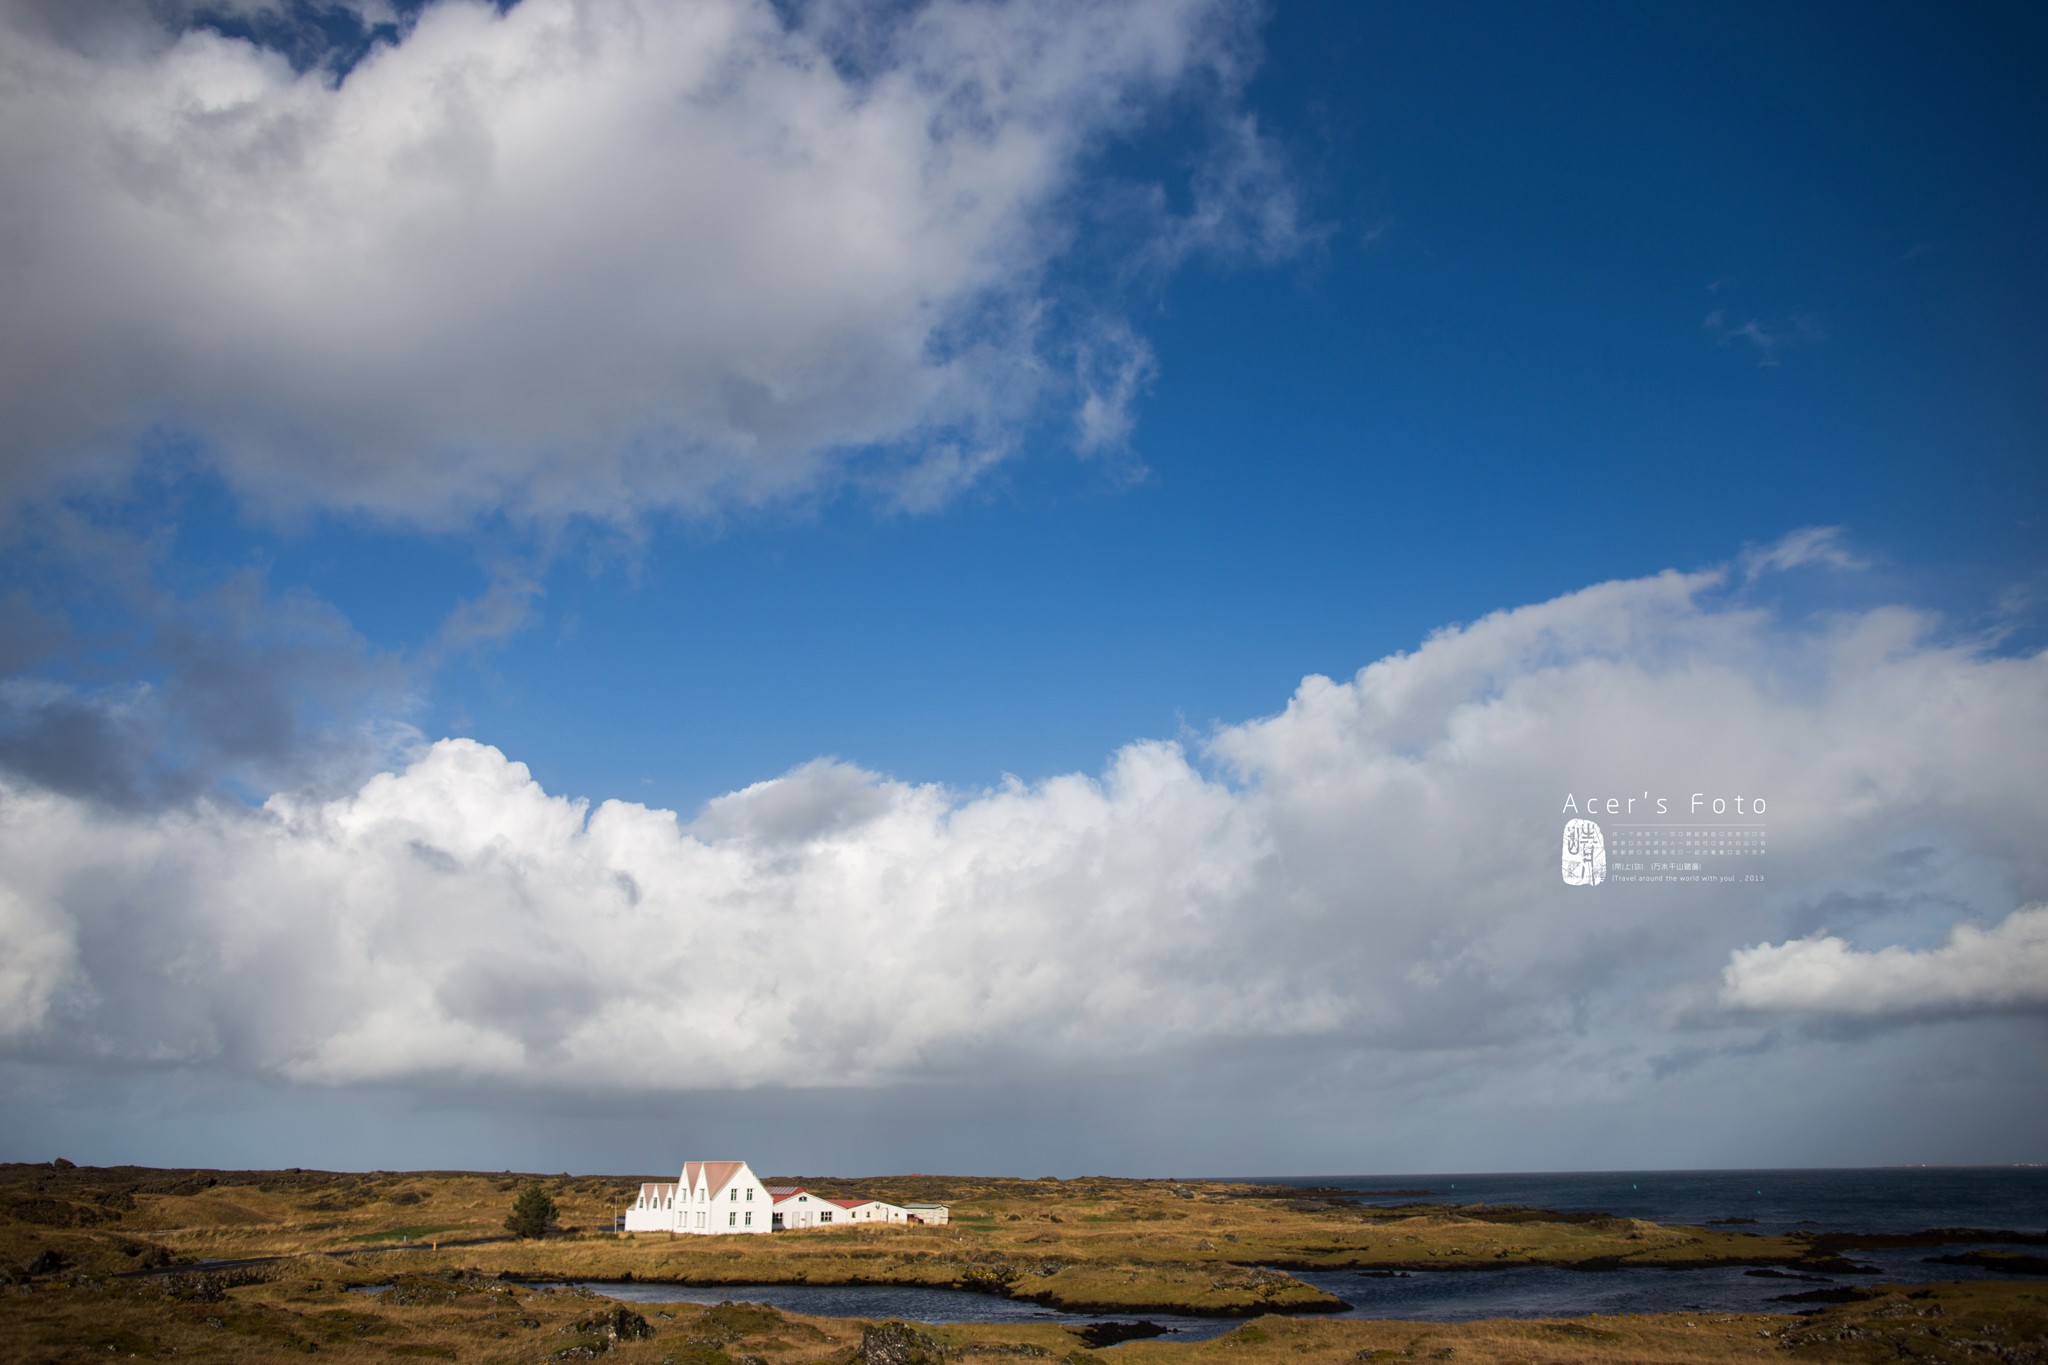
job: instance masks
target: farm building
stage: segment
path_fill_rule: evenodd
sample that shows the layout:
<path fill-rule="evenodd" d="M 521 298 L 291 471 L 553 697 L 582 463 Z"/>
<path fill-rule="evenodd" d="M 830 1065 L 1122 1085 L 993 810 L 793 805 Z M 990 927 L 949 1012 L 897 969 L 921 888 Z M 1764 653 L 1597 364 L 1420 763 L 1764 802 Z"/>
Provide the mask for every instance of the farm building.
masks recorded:
<path fill-rule="evenodd" d="M 686 1162 L 677 1183 L 644 1183 L 637 1201 L 626 1211 L 623 1230 L 685 1232 L 700 1234 L 765 1233 L 772 1230 L 773 1202 L 767 1189 L 744 1161 Z"/>
<path fill-rule="evenodd" d="M 702 1234 L 749 1233 L 884 1224 L 942 1224 L 948 1221 L 948 1207 L 937 1204 L 896 1205 L 870 1198 L 838 1198 L 819 1195 L 799 1186 L 765 1186 L 744 1161 L 686 1162 L 677 1183 L 643 1183 L 638 1197 L 619 1221 L 620 1230 Z"/>

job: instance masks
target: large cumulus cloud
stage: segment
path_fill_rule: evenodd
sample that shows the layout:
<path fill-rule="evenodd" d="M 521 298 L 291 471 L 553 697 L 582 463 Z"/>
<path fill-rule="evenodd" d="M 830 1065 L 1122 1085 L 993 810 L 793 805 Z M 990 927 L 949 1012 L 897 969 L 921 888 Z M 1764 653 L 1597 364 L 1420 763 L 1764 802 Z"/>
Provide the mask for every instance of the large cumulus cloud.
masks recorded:
<path fill-rule="evenodd" d="M 1154 260 L 1205 244 L 1263 255 L 1285 250 L 1299 229 L 1272 150 L 1234 103 L 1247 58 L 1248 10 L 1236 0 L 1143 0 L 1107 6 L 1056 0 L 937 0 L 909 7 L 634 0 L 437 0 L 339 78 L 216 28 L 150 20 L 210 7 L 99 3 L 84 9 L 13 0 L 0 5 L 0 165 L 11 207 L 0 219 L 0 434 L 9 453 L 0 477 L 15 492 L 99 462 L 117 471 L 144 438 L 190 440 L 250 494 L 282 503 L 330 502 L 436 523 L 488 510 L 625 517 L 650 508 L 760 501 L 854 477 L 911 506 L 937 502 L 999 458 L 1021 423 L 1062 403 L 1082 449 L 1119 440 L 1150 353 L 1113 315 L 1065 308 L 1045 274 L 1078 230 L 1077 183 L 1102 143 L 1184 96 L 1211 134 L 1184 217 L 1153 215 Z"/>
<path fill-rule="evenodd" d="M 1859 951 L 1837 936 L 1821 935 L 1776 945 L 1762 944 L 1736 952 L 1724 972 L 1722 998 L 1733 1008 L 1776 1012 L 1821 1012 L 1859 1018 L 1996 1011 L 2048 1012 L 2048 905 L 2022 908 L 1988 930 L 1967 923 L 1957 925 L 1940 946 L 1919 950 L 1896 944 L 1874 951 Z"/>
<path fill-rule="evenodd" d="M 1706 572 L 1609 583 L 1449 629 L 1344 681 L 1309 677 L 1282 711 L 1187 743 L 1139 741 L 1115 754 L 1101 773 L 959 793 L 820 761 L 713 801 L 691 819 L 617 800 L 592 807 L 544 791 L 520 764 L 474 740 L 445 740 L 338 800 L 275 797 L 259 809 L 210 804 L 139 814 L 16 783 L 0 795 L 2 1037 L 20 1058 L 209 1066 L 318 1084 L 466 1079 L 489 1085 L 665 1090 L 1065 1074 L 1268 1045 L 1508 1056 L 1555 1039 L 1605 1054 L 1624 1071 L 1685 1036 L 1840 1009 L 1859 981 L 1946 1016 L 2042 1007 L 1997 959 L 2037 951 L 2048 864 L 2039 844 L 2048 794 L 2015 736 L 2048 733 L 2048 656 L 2003 654 L 1900 607 L 1791 619 L 1754 604 L 1738 575 Z M 1555 870 L 1562 800 L 1645 792 L 1767 797 L 1771 840 L 1763 884 L 1566 888 Z"/>

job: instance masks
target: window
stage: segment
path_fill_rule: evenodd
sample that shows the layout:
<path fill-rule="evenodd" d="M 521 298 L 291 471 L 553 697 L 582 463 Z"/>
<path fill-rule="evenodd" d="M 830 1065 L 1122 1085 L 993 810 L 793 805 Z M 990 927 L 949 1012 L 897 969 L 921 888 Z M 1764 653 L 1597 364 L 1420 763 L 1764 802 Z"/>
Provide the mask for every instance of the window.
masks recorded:
<path fill-rule="evenodd" d="M 729 1194 L 732 1201 L 736 1202 L 739 1197 L 739 1191 L 737 1187 L 734 1187 Z"/>
<path fill-rule="evenodd" d="M 746 1196 L 747 1201 L 751 1202 L 753 1193 L 753 1190 L 750 1186 L 746 1191 Z"/>
<path fill-rule="evenodd" d="M 750 1227 L 752 1224 L 752 1212 L 748 1211 L 745 1216 L 745 1225 Z"/>
<path fill-rule="evenodd" d="M 736 1226 L 738 1217 L 737 1213 L 729 1213 L 729 1226 Z"/>
<path fill-rule="evenodd" d="M 831 1211 L 821 1211 L 819 1217 L 820 1223 L 831 1223 L 833 1216 Z"/>

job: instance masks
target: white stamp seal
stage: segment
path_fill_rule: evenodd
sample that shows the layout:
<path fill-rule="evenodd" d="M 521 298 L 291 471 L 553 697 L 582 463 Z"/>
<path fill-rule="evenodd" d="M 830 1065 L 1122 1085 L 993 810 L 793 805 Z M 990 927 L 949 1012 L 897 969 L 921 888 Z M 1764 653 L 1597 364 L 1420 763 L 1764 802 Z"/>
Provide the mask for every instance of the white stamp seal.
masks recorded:
<path fill-rule="evenodd" d="M 1571 819 L 1564 827 L 1562 839 L 1562 873 L 1565 884 L 1575 886 L 1597 886 L 1606 879 L 1606 854 L 1602 833 L 1598 824 L 1590 819 Z"/>

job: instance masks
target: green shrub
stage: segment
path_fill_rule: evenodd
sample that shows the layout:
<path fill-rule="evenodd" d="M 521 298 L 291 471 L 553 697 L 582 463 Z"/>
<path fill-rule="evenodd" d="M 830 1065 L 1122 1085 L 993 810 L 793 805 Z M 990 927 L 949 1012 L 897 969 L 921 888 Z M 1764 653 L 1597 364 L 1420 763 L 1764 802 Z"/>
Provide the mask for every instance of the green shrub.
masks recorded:
<path fill-rule="evenodd" d="M 557 1208 L 555 1202 L 538 1183 L 528 1185 L 515 1200 L 511 1213 L 505 1221 L 506 1229 L 519 1238 L 542 1238 L 556 1228 Z"/>

